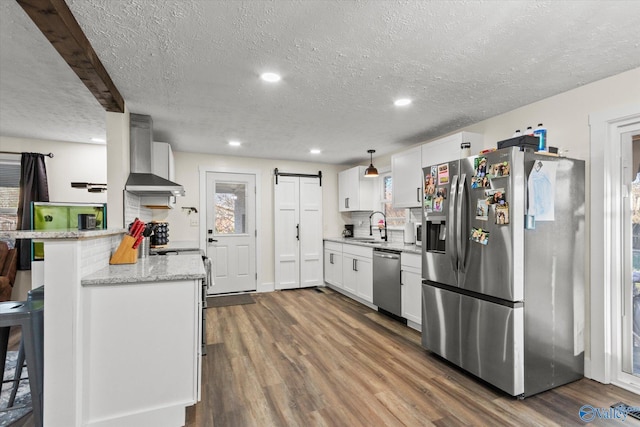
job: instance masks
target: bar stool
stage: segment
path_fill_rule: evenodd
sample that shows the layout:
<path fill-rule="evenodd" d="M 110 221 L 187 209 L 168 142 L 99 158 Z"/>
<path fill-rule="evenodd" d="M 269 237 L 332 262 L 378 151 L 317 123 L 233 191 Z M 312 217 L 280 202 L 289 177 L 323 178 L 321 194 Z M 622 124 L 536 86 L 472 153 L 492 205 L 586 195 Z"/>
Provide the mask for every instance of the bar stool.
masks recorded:
<path fill-rule="evenodd" d="M 43 404 L 43 325 L 44 301 L 40 300 L 18 302 L 14 301 L 0 302 L 0 367 L 4 373 L 10 326 L 20 326 L 24 344 L 24 352 L 28 366 L 30 391 L 34 418 L 37 427 L 41 427 L 43 422 L 42 412 Z"/>
<path fill-rule="evenodd" d="M 25 357 L 24 336 L 22 334 L 18 353 L 17 357 L 12 390 L 7 406 L 9 409 L 13 406 L 20 383 L 22 372 L 24 367 Z M 35 300 L 40 301 L 44 300 L 44 285 L 29 291 L 27 300 L 31 301 Z"/>

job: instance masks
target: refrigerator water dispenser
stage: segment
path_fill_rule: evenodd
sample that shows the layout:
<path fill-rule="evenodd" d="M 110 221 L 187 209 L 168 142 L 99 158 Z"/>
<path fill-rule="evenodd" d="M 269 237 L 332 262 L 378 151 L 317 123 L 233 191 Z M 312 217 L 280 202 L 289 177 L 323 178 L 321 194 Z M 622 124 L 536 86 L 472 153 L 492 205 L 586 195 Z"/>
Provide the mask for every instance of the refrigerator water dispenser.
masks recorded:
<path fill-rule="evenodd" d="M 425 242 L 422 244 L 426 245 L 426 251 L 433 252 L 445 252 L 446 223 L 446 220 L 427 220 L 426 225 Z"/>

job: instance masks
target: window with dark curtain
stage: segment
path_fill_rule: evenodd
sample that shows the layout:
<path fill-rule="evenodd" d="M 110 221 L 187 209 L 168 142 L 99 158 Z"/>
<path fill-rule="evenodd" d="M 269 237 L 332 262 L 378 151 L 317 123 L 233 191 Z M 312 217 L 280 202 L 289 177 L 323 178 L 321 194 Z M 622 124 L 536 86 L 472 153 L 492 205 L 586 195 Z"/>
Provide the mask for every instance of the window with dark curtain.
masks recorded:
<path fill-rule="evenodd" d="M 0 230 L 17 230 L 17 214 L 19 198 L 20 169 L 20 160 L 14 160 L 0 159 Z M 13 246 L 13 240 L 10 245 Z"/>
<path fill-rule="evenodd" d="M 31 202 L 48 202 L 49 198 L 48 185 L 44 155 L 39 153 L 22 153 L 21 162 L 20 188 L 18 208 L 18 230 L 27 230 L 31 228 Z M 15 244 L 18 249 L 18 269 L 23 270 L 27 270 L 31 269 L 31 239 L 18 239 Z"/>

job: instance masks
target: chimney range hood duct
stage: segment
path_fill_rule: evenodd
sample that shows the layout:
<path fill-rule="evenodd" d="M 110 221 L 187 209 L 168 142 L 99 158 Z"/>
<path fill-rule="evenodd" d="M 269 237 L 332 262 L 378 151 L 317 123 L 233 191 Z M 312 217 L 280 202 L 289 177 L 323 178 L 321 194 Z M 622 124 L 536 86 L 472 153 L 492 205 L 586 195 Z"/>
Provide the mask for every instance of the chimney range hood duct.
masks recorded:
<path fill-rule="evenodd" d="M 136 114 L 130 114 L 130 173 L 124 189 L 139 196 L 184 196 L 185 192 L 183 186 L 152 173 L 152 158 L 153 125 L 151 116 Z"/>

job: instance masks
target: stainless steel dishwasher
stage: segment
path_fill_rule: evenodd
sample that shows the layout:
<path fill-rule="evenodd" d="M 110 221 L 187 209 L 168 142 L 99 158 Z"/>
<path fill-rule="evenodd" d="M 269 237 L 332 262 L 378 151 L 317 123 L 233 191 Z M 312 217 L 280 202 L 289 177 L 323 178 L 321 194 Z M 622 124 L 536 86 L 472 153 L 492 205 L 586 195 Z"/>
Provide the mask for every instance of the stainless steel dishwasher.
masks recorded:
<path fill-rule="evenodd" d="M 380 310 L 390 313 L 401 318 L 401 281 L 400 277 L 401 271 L 401 267 L 400 252 L 384 249 L 374 248 L 373 257 L 373 304 L 377 306 Z"/>

